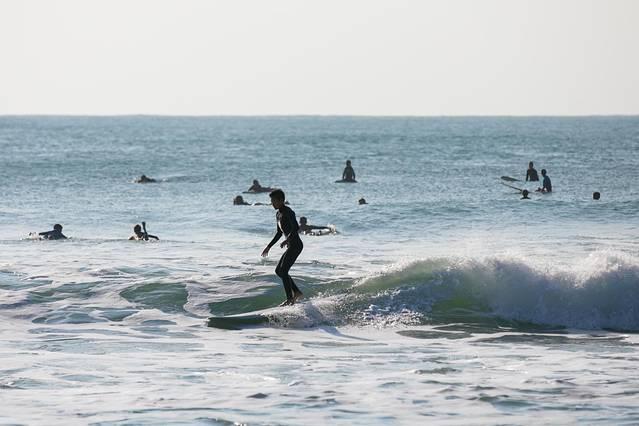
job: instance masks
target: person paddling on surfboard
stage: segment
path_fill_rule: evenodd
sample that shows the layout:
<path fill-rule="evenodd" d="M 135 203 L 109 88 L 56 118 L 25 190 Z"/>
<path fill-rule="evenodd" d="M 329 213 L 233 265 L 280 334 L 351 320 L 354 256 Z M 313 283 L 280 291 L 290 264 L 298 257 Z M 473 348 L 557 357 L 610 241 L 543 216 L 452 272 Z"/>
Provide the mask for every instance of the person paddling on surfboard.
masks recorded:
<path fill-rule="evenodd" d="M 272 192 L 275 188 L 261 186 L 261 185 L 257 179 L 254 179 L 253 182 L 252 186 L 246 191 L 244 192 L 250 193 Z"/>
<path fill-rule="evenodd" d="M 157 236 L 149 234 L 148 233 L 146 229 L 146 224 L 143 220 L 142 225 L 142 227 L 138 224 L 135 225 L 133 231 L 134 229 L 134 235 L 129 238 L 129 240 L 142 240 L 147 241 L 151 238 L 156 240 L 160 240 Z"/>
<path fill-rule="evenodd" d="M 261 255 L 267 257 L 270 249 L 284 235 L 285 239 L 280 245 L 281 248 L 287 247 L 286 251 L 282 255 L 275 270 L 276 274 L 282 279 L 287 298 L 280 306 L 292 305 L 304 295 L 295 284 L 289 273 L 290 269 L 303 249 L 303 244 L 298 234 L 299 228 L 294 211 L 289 207 L 285 205 L 285 195 L 282 190 L 276 189 L 269 194 L 273 208 L 277 210 L 276 217 L 277 226 L 275 235 L 263 251 Z"/>
<path fill-rule="evenodd" d="M 328 233 L 333 231 L 330 227 L 326 226 L 323 226 L 309 225 L 306 217 L 300 217 L 299 223 L 299 227 L 298 232 L 303 234 L 310 233 L 313 231 L 317 230 L 321 231 L 325 231 L 325 233 Z"/>
<path fill-rule="evenodd" d="M 539 181 L 538 173 L 534 167 L 532 160 L 529 164 L 526 174 L 526 181 Z"/>
<path fill-rule="evenodd" d="M 138 178 L 135 181 L 135 183 L 153 183 L 157 182 L 157 180 L 152 178 L 150 178 L 143 174 Z"/>
<path fill-rule="evenodd" d="M 41 233 L 37 234 L 44 239 L 53 240 L 63 239 L 67 239 L 67 238 L 62 232 L 63 227 L 59 224 L 55 224 L 52 231 L 39 232 Z"/>

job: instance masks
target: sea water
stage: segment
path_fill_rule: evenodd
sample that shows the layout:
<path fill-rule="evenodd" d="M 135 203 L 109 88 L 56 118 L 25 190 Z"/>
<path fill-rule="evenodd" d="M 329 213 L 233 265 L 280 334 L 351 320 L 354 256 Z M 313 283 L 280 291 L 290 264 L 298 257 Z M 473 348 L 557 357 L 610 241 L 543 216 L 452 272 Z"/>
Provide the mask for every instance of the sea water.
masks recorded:
<path fill-rule="evenodd" d="M 508 424 L 639 423 L 639 157 L 639 117 L 529 118 L 172 117 L 125 117 L 0 117 L 0 424 L 426 424 Z M 229 317 L 276 306 L 285 295 L 274 269 L 282 250 L 275 246 L 266 260 L 259 255 L 276 231 L 274 212 L 267 194 L 242 194 L 250 206 L 234 206 L 231 201 L 255 180 L 284 190 L 293 210 L 314 225 L 335 225 L 337 234 L 302 237 L 305 247 L 291 274 L 305 295 L 304 304 L 267 311 L 268 322 L 247 326 L 229 319 L 231 330 L 207 327 L 209 317 Z M 547 171 L 555 190 L 550 195 L 533 192 L 541 182 L 523 182 L 529 160 Z M 68 241 L 44 241 L 30 238 L 28 233 L 49 230 L 62 223 Z M 128 241 L 134 224 L 144 222 L 159 242 Z M 338 184 L 346 159 L 352 160 L 358 184 Z M 502 182 L 531 192 L 530 201 Z M 143 173 L 159 182 L 133 183 Z M 503 174 L 520 180 L 505 183 Z"/>

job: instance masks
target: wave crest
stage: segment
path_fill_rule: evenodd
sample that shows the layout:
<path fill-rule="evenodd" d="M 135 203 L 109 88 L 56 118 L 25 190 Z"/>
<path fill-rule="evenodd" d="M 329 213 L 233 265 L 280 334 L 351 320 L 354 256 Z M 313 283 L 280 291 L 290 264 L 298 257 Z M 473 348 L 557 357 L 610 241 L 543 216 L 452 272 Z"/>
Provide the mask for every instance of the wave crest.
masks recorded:
<path fill-rule="evenodd" d="M 295 325 L 314 326 L 323 324 L 340 325 L 369 325 L 385 327 L 400 324 L 467 323 L 503 320 L 515 326 L 519 323 L 558 326 L 581 329 L 608 329 L 632 331 L 639 331 L 639 265 L 636 260 L 625 256 L 600 254 L 591 256 L 573 270 L 554 272 L 536 268 L 519 259 L 489 259 L 479 260 L 442 258 L 422 260 L 394 266 L 383 272 L 351 283 L 344 288 L 344 284 L 325 287 L 322 294 L 312 298 L 313 310 L 298 309 L 295 314 L 285 310 L 269 313 L 273 322 L 280 325 Z M 289 321 L 291 317 L 296 317 L 296 321 Z"/>

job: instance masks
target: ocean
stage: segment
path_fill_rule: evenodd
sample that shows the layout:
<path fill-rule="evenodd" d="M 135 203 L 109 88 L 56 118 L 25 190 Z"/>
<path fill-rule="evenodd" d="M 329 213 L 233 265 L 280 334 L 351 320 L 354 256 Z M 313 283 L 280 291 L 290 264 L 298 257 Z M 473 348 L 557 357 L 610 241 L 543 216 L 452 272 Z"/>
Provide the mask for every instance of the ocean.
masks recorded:
<path fill-rule="evenodd" d="M 138 116 L 106 117 L 0 116 L 0 425 L 251 424 L 451 424 L 639 424 L 639 156 L 639 117 L 172 117 Z M 306 297 L 294 307 L 274 308 L 285 298 L 282 285 L 274 270 L 282 250 L 276 245 L 266 259 L 259 255 L 275 233 L 275 213 L 266 194 L 243 194 L 256 178 L 263 185 L 282 188 L 293 210 L 314 225 L 334 225 L 338 232 L 320 236 L 302 235 L 305 248 L 290 273 Z M 524 182 L 529 160 L 552 179 L 552 194 L 534 192 L 541 182 Z M 68 241 L 39 241 L 28 234 L 49 230 L 59 222 Z M 144 221 L 159 241 L 129 241 L 133 226 Z M 346 160 L 351 159 L 358 184 L 338 184 Z M 238 195 L 259 205 L 234 206 L 231 200 Z M 262 321 L 251 322 L 249 313 L 268 308 Z M 134 182 L 142 173 L 158 181 L 147 185 Z M 530 191 L 529 201 L 505 184 Z"/>

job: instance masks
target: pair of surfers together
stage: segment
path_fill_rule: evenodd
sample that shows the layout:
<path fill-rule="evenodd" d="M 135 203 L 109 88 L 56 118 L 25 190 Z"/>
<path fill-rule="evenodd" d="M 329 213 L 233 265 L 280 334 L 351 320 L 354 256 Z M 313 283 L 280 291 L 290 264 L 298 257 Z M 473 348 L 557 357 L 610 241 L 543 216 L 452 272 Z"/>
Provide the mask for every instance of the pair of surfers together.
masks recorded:
<path fill-rule="evenodd" d="M 546 193 L 552 192 L 552 186 L 550 178 L 547 175 L 546 169 L 542 169 L 541 172 L 543 179 L 542 183 L 542 187 L 540 187 L 535 191 L 539 192 Z M 528 181 L 539 181 L 539 177 L 532 161 L 530 160 L 525 179 L 528 183 Z M 523 190 L 522 193 L 525 191 L 524 197 L 521 199 L 527 198 L 528 191 Z"/>
<path fill-rule="evenodd" d="M 356 175 L 354 169 L 353 169 L 351 160 L 347 160 L 346 165 L 343 171 L 341 180 L 337 180 L 336 182 L 343 182 L 356 183 Z M 278 188 L 265 187 L 261 185 L 257 179 L 254 179 L 252 184 L 247 191 L 244 191 L 244 193 L 257 193 L 272 192 Z"/>

